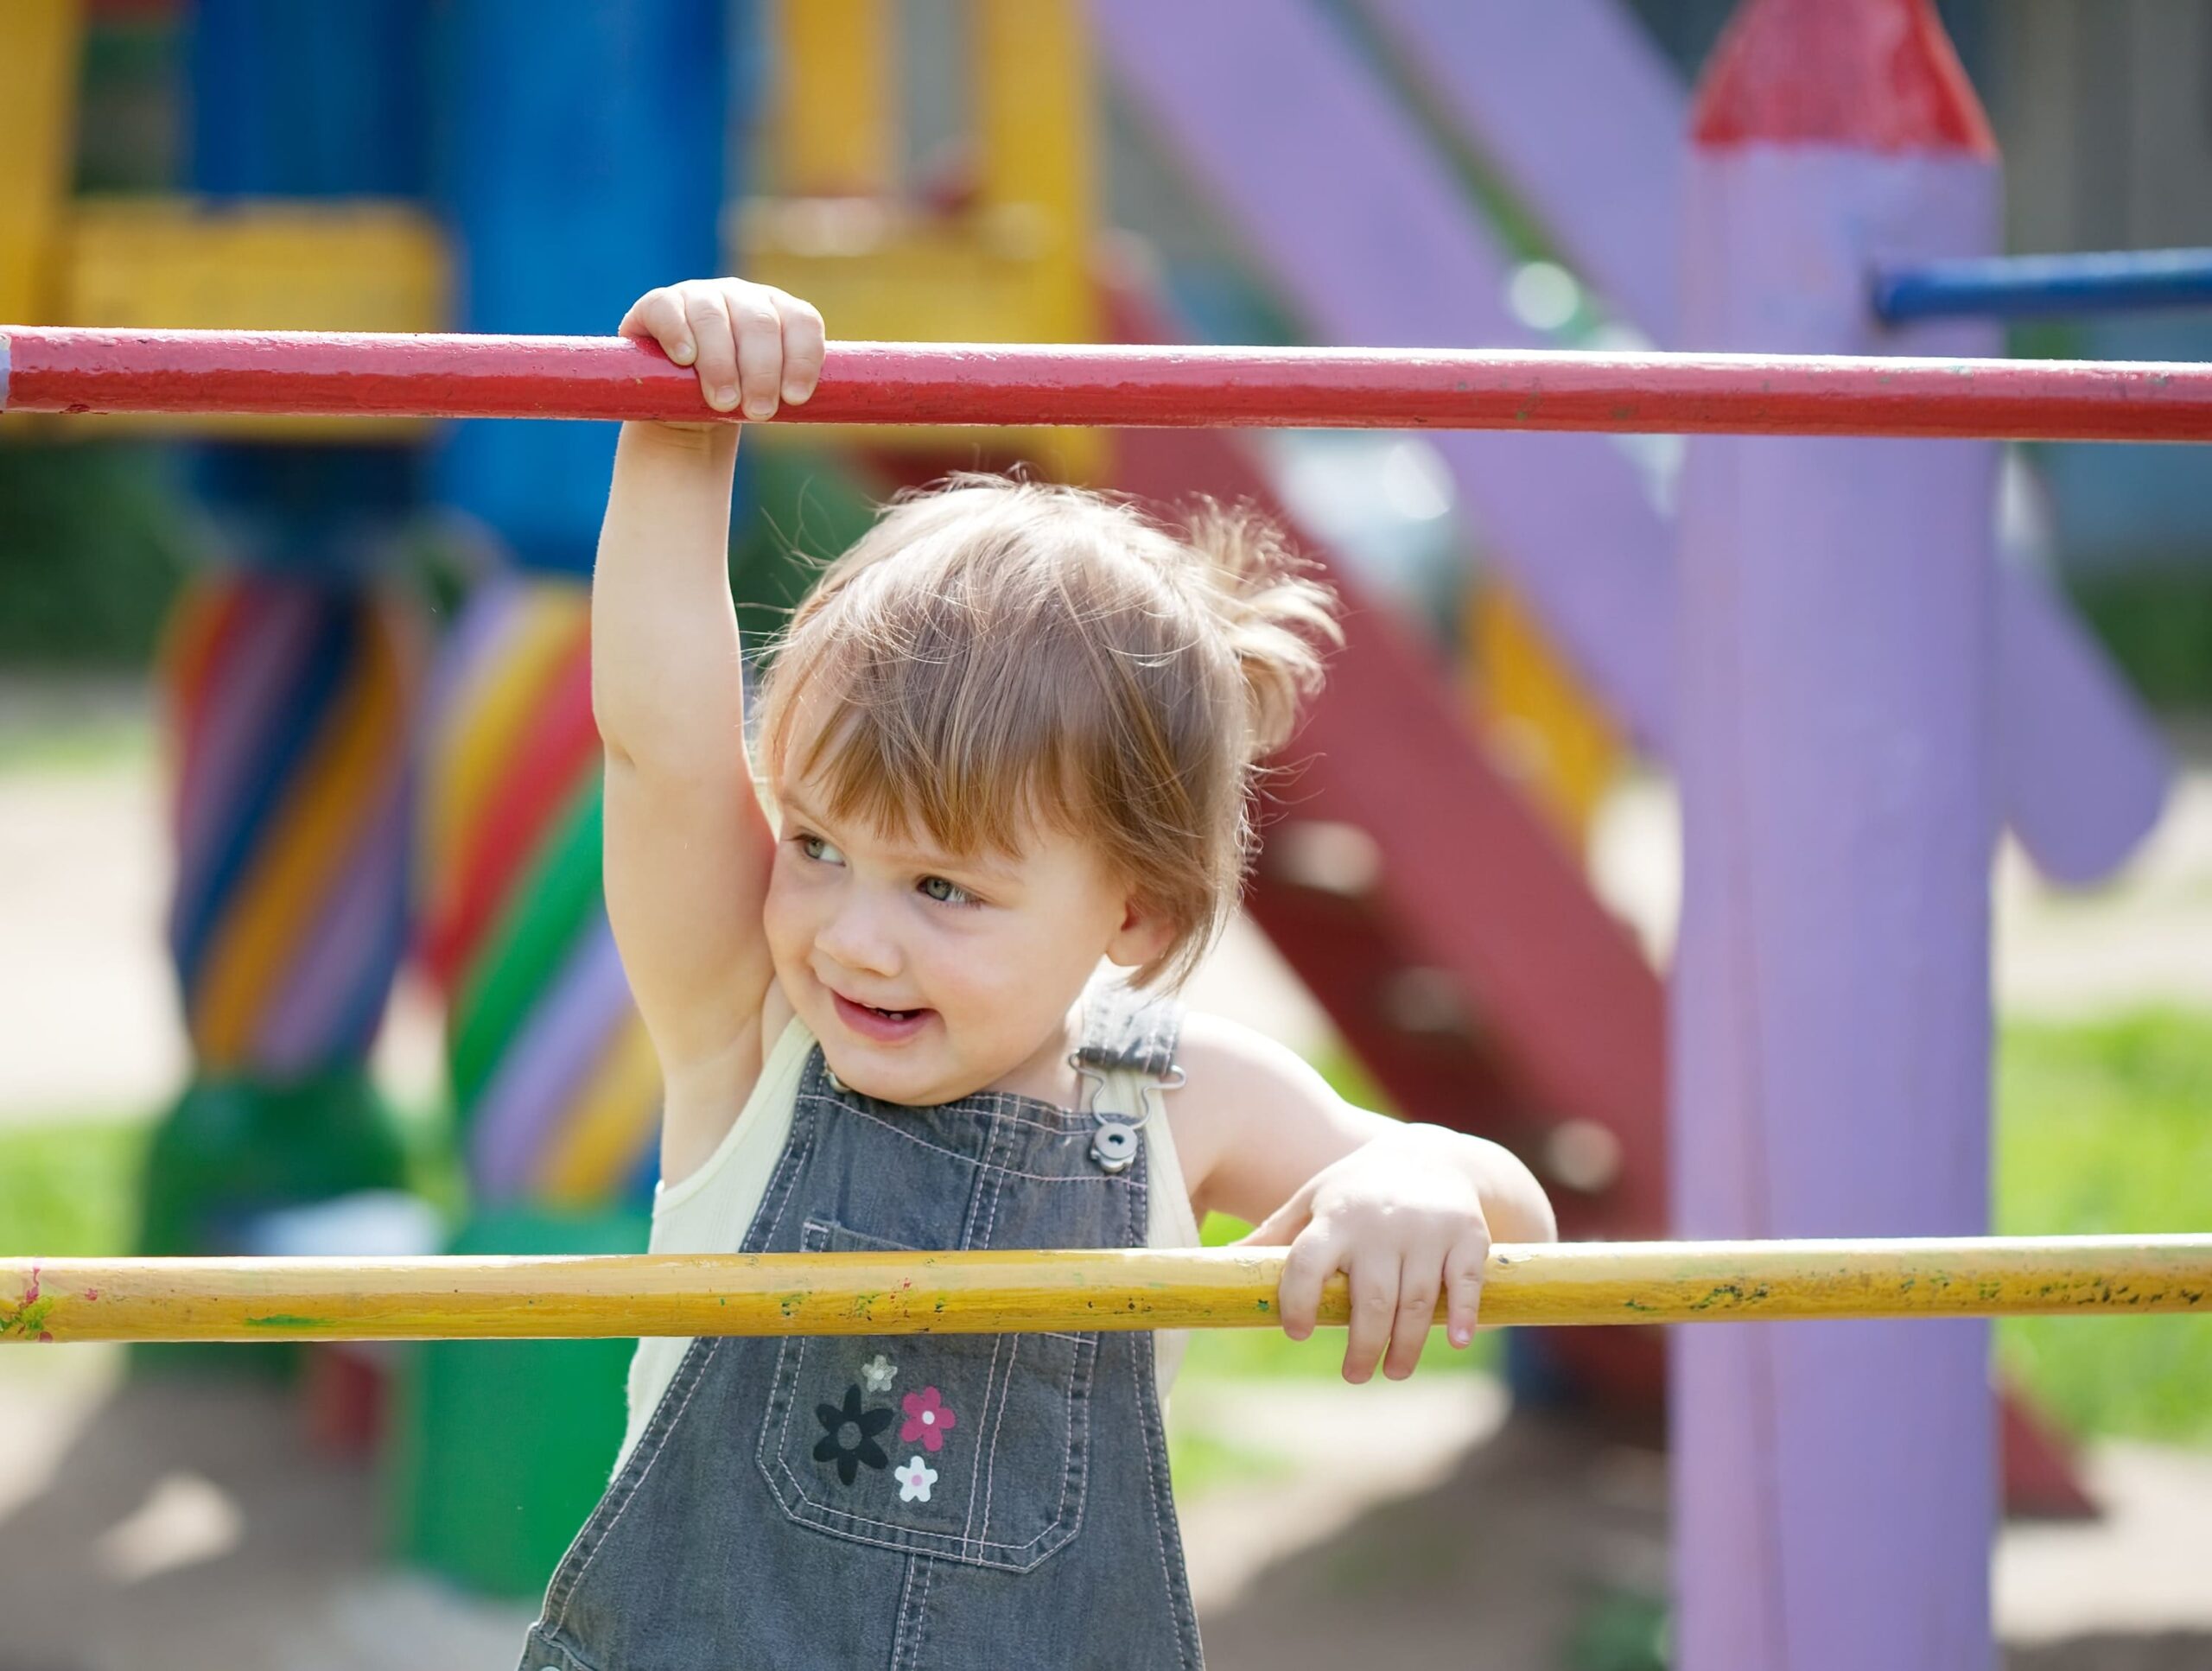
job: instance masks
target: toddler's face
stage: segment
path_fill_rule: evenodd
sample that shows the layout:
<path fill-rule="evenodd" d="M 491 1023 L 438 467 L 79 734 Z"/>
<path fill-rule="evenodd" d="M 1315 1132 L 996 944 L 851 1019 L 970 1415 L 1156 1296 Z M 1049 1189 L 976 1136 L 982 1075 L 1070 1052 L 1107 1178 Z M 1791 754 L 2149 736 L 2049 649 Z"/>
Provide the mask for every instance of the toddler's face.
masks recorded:
<path fill-rule="evenodd" d="M 864 824 L 832 823 L 821 813 L 830 797 L 818 785 L 787 778 L 776 785 L 782 821 L 763 917 L 776 974 L 794 1009 L 821 1042 L 830 1067 L 844 1083 L 876 1098 L 918 1106 L 944 1102 L 1017 1079 L 1048 1080 L 1071 1045 L 1063 1025 L 1068 1009 L 1103 954 L 1140 963 L 1162 946 L 1166 932 L 1140 923 L 1090 846 L 1071 836 L 1030 827 L 1018 857 L 964 861 L 931 848 L 925 836 L 888 842 Z"/>

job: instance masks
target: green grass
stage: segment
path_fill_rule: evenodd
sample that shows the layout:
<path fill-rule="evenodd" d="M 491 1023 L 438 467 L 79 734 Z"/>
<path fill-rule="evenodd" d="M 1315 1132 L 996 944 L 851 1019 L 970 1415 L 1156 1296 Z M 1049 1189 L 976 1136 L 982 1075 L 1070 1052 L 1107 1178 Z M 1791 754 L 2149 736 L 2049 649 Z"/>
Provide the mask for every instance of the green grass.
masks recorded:
<path fill-rule="evenodd" d="M 0 1256 L 102 1257 L 126 1253 L 136 1233 L 137 1179 L 151 1126 L 146 1122 L 112 1119 L 92 1119 L 63 1124 L 38 1124 L 15 1129 L 0 1127 Z"/>
<path fill-rule="evenodd" d="M 111 770 L 120 766 L 139 764 L 151 756 L 155 748 L 154 731 L 148 717 L 118 713 L 72 716 L 59 722 L 18 726 L 0 721 L 0 772 L 71 773 Z"/>
<path fill-rule="evenodd" d="M 1277 1453 L 1237 1444 L 1213 1433 L 1171 1423 L 1168 1433 L 1169 1461 L 1173 1491 L 1185 1501 L 1220 1488 L 1262 1484 L 1283 1478 L 1295 1471 L 1291 1461 Z"/>
<path fill-rule="evenodd" d="M 2212 1014 L 2152 1010 L 2094 1025 L 2014 1025 L 2004 1028 L 1996 1077 L 2001 1118 L 1996 1157 L 1997 1230 L 2005 1235 L 2139 1234 L 2212 1231 Z M 2000 1319 L 1998 1333 L 1999 1356 L 2047 1412 L 2072 1431 L 2212 1445 L 2212 1315 L 2152 1317 Z"/>
<path fill-rule="evenodd" d="M 147 664 L 191 557 L 196 524 L 175 492 L 174 461 L 161 445 L 150 441 L 14 440 L 0 448 L 0 665 L 19 670 L 67 667 L 141 668 Z"/>
<path fill-rule="evenodd" d="M 2126 671 L 2131 686 L 2153 707 L 2177 713 L 2197 713 L 2212 705 L 2212 578 L 2191 550 L 2160 561 L 2146 560 L 2086 571 L 2069 577 L 2067 590 L 2074 607 Z"/>

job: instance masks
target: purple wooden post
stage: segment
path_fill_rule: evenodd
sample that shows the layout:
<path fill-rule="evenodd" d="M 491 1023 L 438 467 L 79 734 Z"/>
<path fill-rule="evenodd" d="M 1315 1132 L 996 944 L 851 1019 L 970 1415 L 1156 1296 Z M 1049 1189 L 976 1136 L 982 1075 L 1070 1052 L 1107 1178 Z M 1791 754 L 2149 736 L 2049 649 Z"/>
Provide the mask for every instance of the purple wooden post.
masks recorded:
<path fill-rule="evenodd" d="M 1988 868 L 1997 819 L 1993 512 L 1996 448 L 1990 443 L 1724 438 L 1693 442 L 1682 492 L 1677 760 L 1684 802 L 1686 874 L 1673 1038 L 1675 1232 L 1691 1237 L 1986 1234 L 1988 1191 Z M 1678 1656 L 1684 1671 L 1984 1671 L 1992 1662 L 1988 1562 L 1998 1487 L 1986 1324 L 1858 1322 L 1682 1329 L 1671 1353 Z M 1864 272 L 1876 259 L 1986 252 L 1998 236 L 1998 171 L 1984 119 L 1925 0 L 1751 0 L 1719 48 L 1698 99 L 1688 208 L 1684 343 L 1705 350 L 1993 353 L 1986 327 L 1878 337 L 1864 302 Z"/>

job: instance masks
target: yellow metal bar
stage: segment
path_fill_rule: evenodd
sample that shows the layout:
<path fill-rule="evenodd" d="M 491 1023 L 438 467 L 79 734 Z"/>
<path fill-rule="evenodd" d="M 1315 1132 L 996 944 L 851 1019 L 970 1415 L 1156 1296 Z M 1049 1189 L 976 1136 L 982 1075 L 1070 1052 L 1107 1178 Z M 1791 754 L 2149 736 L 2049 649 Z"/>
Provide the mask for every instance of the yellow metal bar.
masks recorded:
<path fill-rule="evenodd" d="M 0 1338 L 20 1341 L 342 1339 L 989 1332 L 1272 1325 L 1286 1249 L 1075 1250 L 365 1260 L 212 1258 L 0 1261 Z M 1492 1249 L 1481 1306 L 1487 1325 L 1552 1325 L 2046 1313 L 2111 1314 L 2212 1311 L 2212 1236 L 1510 1245 Z M 1325 1285 L 1319 1320 L 1341 1325 L 1350 1317 L 1344 1278 Z"/>
<path fill-rule="evenodd" d="M 82 0 L 5 0 L 0 6 L 0 318 L 28 322 L 53 320 L 60 226 L 73 184 L 78 92 L 84 27 Z"/>
<path fill-rule="evenodd" d="M 885 195 L 893 189 L 899 100 L 893 67 L 893 22 L 887 0 L 782 0 L 771 16 L 777 55 L 772 128 L 778 190 L 785 196 Z"/>

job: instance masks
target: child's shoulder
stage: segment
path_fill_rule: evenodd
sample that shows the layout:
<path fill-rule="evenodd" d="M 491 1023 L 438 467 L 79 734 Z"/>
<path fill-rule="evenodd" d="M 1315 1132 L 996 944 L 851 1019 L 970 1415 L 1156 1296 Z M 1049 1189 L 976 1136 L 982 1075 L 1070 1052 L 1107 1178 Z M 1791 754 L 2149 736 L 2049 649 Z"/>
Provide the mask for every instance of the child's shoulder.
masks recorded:
<path fill-rule="evenodd" d="M 1341 1101 L 1320 1073 L 1288 1045 L 1253 1026 L 1217 1013 L 1192 1009 L 1184 1013 L 1175 1060 L 1186 1076 L 1185 1085 L 1166 1099 L 1177 1147 L 1193 1198 L 1203 1198 L 1222 1158 L 1283 1128 L 1287 1116 L 1306 1112 L 1326 1115 Z"/>

